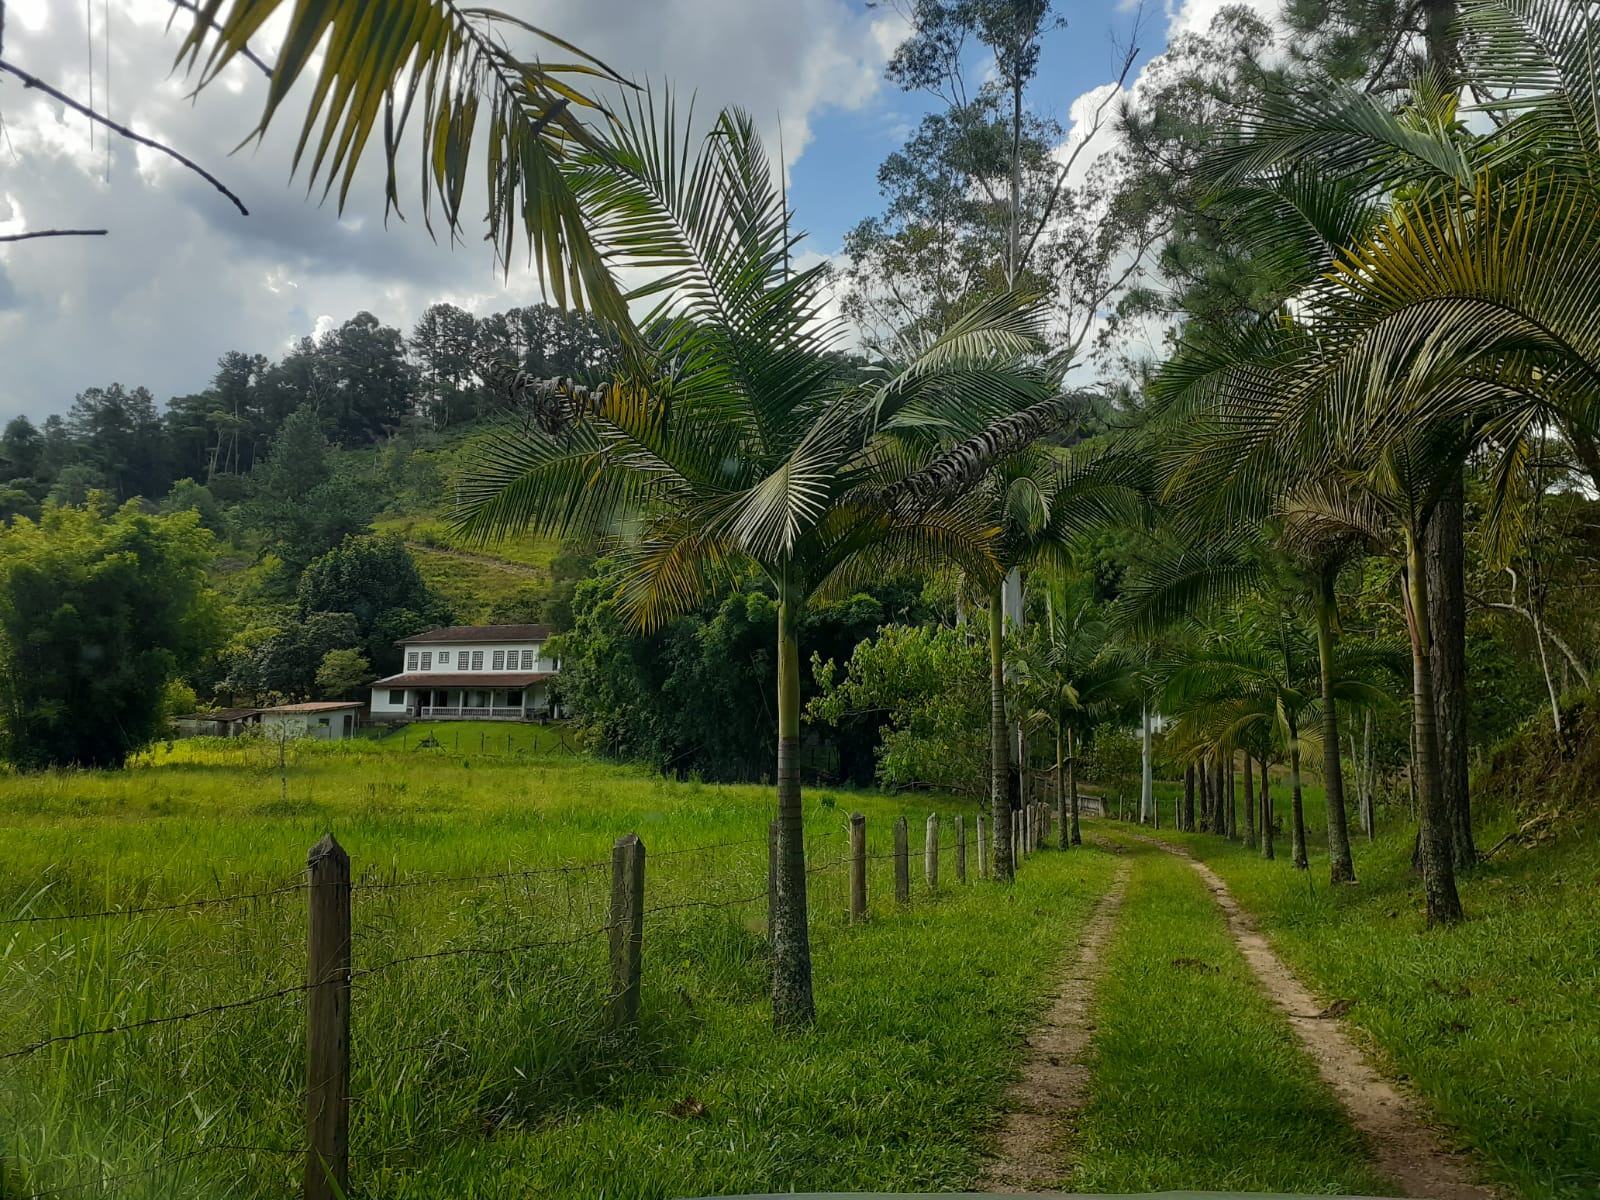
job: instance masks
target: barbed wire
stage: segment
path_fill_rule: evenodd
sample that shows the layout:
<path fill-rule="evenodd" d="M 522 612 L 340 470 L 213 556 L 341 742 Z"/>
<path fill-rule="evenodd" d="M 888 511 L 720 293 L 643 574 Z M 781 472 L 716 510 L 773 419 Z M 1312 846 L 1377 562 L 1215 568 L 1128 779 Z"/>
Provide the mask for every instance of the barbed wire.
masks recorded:
<path fill-rule="evenodd" d="M 117 908 L 59 914 L 40 914 L 0 919 L 0 926 L 9 926 L 133 916 L 167 912 L 195 910 L 264 899 L 306 890 L 311 885 L 300 882 L 261 891 L 214 897 L 200 897 L 190 900 L 130 908 Z"/>
<path fill-rule="evenodd" d="M 54 1045 L 74 1042 L 82 1039 L 185 1021 L 222 1012 L 245 1008 L 283 997 L 305 992 L 319 985 L 309 983 L 283 988 L 244 999 L 219 1004 L 175 1014 L 44 1038 L 11 1051 L 0 1053 L 0 1061 L 22 1058 Z"/>

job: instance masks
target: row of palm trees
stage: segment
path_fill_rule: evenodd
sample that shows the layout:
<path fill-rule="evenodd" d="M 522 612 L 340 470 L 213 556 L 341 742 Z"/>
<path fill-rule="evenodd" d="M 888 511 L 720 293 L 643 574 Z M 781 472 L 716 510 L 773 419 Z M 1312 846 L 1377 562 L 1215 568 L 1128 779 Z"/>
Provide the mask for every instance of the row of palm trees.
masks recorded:
<path fill-rule="evenodd" d="M 1292 246 L 1302 266 L 1278 309 L 1261 322 L 1196 330 L 1152 383 L 1158 416 L 1148 443 L 1162 457 L 1160 499 L 1189 546 L 1268 539 L 1293 565 L 1303 600 L 1315 616 L 1321 665 L 1321 713 L 1335 878 L 1347 864 L 1333 648 L 1338 622 L 1332 582 L 1350 556 L 1378 553 L 1396 563 L 1411 655 L 1414 771 L 1421 799 L 1420 861 L 1430 922 L 1461 919 L 1453 868 L 1462 860 L 1463 803 L 1451 802 L 1461 731 L 1450 726 L 1464 708 L 1460 639 L 1464 599 L 1460 576 L 1463 471 L 1474 466 L 1488 481 L 1482 520 L 1491 556 L 1508 557 L 1524 534 L 1534 461 L 1555 443 L 1565 451 L 1574 482 L 1600 486 L 1600 398 L 1595 313 L 1600 289 L 1600 136 L 1593 118 L 1600 95 L 1597 36 L 1589 5 L 1542 0 L 1471 0 L 1461 6 L 1453 54 L 1398 105 L 1356 90 L 1280 100 L 1251 120 L 1213 166 L 1217 201 L 1244 249 L 1268 258 Z M 1173 572 L 1216 565 L 1192 549 Z"/>

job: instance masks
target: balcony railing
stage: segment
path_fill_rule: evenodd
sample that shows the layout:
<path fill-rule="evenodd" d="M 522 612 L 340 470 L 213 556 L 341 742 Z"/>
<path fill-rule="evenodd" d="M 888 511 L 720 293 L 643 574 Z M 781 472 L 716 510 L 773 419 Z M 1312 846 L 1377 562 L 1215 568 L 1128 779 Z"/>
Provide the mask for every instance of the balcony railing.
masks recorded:
<path fill-rule="evenodd" d="M 419 711 L 421 719 L 521 720 L 535 715 L 534 710 L 525 710 L 519 707 L 456 706 L 422 706 Z"/>

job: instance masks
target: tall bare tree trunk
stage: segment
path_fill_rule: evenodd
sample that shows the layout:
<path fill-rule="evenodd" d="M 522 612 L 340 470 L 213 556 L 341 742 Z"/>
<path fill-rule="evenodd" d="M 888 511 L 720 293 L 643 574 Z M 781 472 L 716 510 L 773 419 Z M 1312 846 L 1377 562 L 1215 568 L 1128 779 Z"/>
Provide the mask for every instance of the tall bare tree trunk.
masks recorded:
<path fill-rule="evenodd" d="M 1298 729 L 1296 724 L 1291 726 L 1291 833 L 1292 861 L 1294 868 L 1302 870 L 1308 869 L 1308 856 L 1304 822 L 1302 782 Z"/>
<path fill-rule="evenodd" d="M 1252 756 L 1247 752 L 1244 757 L 1244 808 L 1245 824 L 1243 844 L 1248 849 L 1256 849 L 1256 819 L 1257 803 L 1253 775 Z"/>
<path fill-rule="evenodd" d="M 1175 813 L 1174 827 L 1180 831 L 1187 831 L 1192 824 L 1195 805 L 1196 775 L 1196 766 L 1191 761 L 1185 768 L 1183 792 L 1181 804 Z"/>
<path fill-rule="evenodd" d="M 1478 857 L 1472 833 L 1468 772 L 1467 722 L 1468 702 L 1465 639 L 1466 614 L 1464 528 L 1464 499 L 1459 474 L 1425 521 L 1424 532 L 1428 620 L 1432 636 L 1429 652 L 1438 746 L 1438 781 L 1443 797 L 1454 867 L 1461 869 L 1475 865 Z"/>
<path fill-rule="evenodd" d="M 1152 740 L 1151 717 L 1147 706 L 1141 705 L 1141 771 L 1140 822 L 1152 824 L 1159 828 L 1159 819 L 1154 800 L 1153 789 Z"/>
<path fill-rule="evenodd" d="M 1418 849 L 1423 879 L 1428 925 L 1459 922 L 1463 916 L 1454 878 L 1454 866 L 1449 827 L 1450 817 L 1438 770 L 1438 746 L 1430 653 L 1431 639 L 1428 581 L 1423 551 L 1412 531 L 1407 530 L 1406 615 L 1412 647 L 1414 687 L 1414 770 L 1421 809 Z"/>
<path fill-rule="evenodd" d="M 1322 706 L 1325 785 L 1330 868 L 1330 882 L 1334 884 L 1354 882 L 1355 876 L 1350 846 L 1341 758 L 1339 747 L 1339 722 L 1333 690 L 1334 668 L 1333 620 L 1335 599 L 1333 572 L 1326 572 L 1322 581 L 1322 594 L 1316 603 L 1316 612 Z"/>
<path fill-rule="evenodd" d="M 1270 860 L 1275 858 L 1272 803 L 1270 792 L 1269 763 L 1264 759 L 1261 764 L 1260 823 L 1262 857 Z"/>
<path fill-rule="evenodd" d="M 1055 782 L 1057 819 L 1061 849 L 1066 850 L 1071 846 L 1071 837 L 1069 803 L 1065 785 L 1063 744 L 1064 732 L 1063 724 L 1059 719 L 1056 723 L 1056 749 Z"/>
<path fill-rule="evenodd" d="M 1068 784 L 1070 800 L 1071 845 L 1082 845 L 1079 821 L 1079 797 L 1076 772 L 1077 745 L 1074 731 L 1069 727 L 1067 731 L 1068 745 Z"/>
<path fill-rule="evenodd" d="M 778 763 L 777 767 L 778 855 L 773 930 L 773 1017 L 779 1028 L 796 1028 L 810 1024 L 815 1016 L 807 917 L 806 872 L 801 789 L 799 780 L 798 747 L 800 724 L 800 687 L 796 606 L 792 600 L 780 599 L 778 642 Z"/>
<path fill-rule="evenodd" d="M 989 598 L 989 631 L 991 666 L 991 812 L 993 827 L 993 856 L 994 878 L 1008 883 L 1014 878 L 1015 868 L 1011 835 L 1011 816 L 1010 789 L 1011 763 L 1005 705 L 1004 624 L 1002 585 L 996 584 Z"/>
<path fill-rule="evenodd" d="M 1225 784 L 1225 836 L 1231 841 L 1237 837 L 1237 800 L 1235 755 L 1231 750 L 1226 761 Z"/>

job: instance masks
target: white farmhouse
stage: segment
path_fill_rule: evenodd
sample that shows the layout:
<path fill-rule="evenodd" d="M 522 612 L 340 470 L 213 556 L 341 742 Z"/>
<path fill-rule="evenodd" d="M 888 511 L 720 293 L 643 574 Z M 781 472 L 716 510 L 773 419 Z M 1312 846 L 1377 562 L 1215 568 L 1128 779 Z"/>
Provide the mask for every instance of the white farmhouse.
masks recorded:
<path fill-rule="evenodd" d="M 515 625 L 465 626 L 437 629 L 398 641 L 404 652 L 404 671 L 372 684 L 371 712 L 373 721 L 412 719 L 528 720 L 552 715 L 547 682 L 559 671 L 559 663 L 542 652 L 553 630 L 547 625 Z"/>

